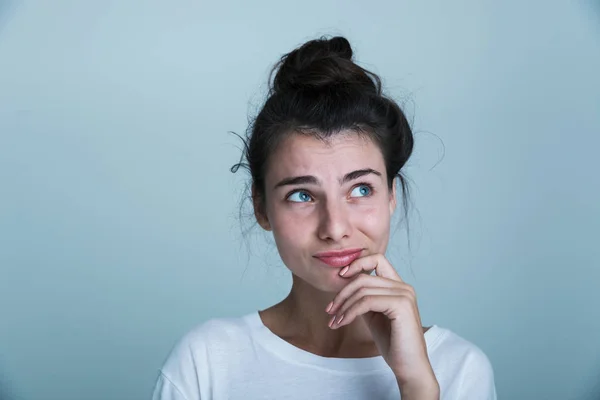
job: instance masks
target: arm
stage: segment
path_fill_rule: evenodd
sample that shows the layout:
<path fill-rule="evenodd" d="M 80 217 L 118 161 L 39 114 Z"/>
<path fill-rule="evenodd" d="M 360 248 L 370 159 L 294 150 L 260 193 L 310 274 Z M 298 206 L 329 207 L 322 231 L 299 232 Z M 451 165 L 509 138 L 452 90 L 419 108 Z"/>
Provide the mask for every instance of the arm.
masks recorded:
<path fill-rule="evenodd" d="M 207 381 L 201 385 L 200 381 L 203 376 L 197 371 L 207 371 L 208 369 L 204 355 L 206 351 L 203 334 L 202 330 L 195 330 L 182 337 L 171 351 L 160 371 L 160 374 L 156 382 L 152 398 L 152 400 L 208 400 L 210 397 L 206 395 L 206 391 L 201 393 L 201 387 L 208 387 Z"/>
<path fill-rule="evenodd" d="M 465 359 L 463 369 L 461 375 L 461 381 L 458 393 L 459 399 L 472 400 L 496 400 L 497 398 L 493 368 L 487 356 L 479 349 L 473 352 Z"/>
<path fill-rule="evenodd" d="M 398 382 L 402 400 L 440 400 L 440 388 L 438 383 L 434 375 L 429 380 L 420 385 L 414 385 L 410 386 L 406 384 L 402 384 Z"/>
<path fill-rule="evenodd" d="M 161 372 L 157 380 L 152 397 L 152 400 L 188 400 L 178 387 Z"/>
<path fill-rule="evenodd" d="M 374 340 L 384 359 L 393 371 L 398 383 L 402 399 L 415 400 L 439 400 L 440 388 L 429 360 L 414 288 L 404 282 L 386 258 L 380 253 L 357 259 L 339 272 L 340 276 L 351 280 L 336 296 L 325 311 L 335 316 L 330 323 L 330 328 L 335 329 L 353 322 L 357 318 L 362 318 L 369 328 Z M 369 275 L 374 269 L 376 276 Z"/>

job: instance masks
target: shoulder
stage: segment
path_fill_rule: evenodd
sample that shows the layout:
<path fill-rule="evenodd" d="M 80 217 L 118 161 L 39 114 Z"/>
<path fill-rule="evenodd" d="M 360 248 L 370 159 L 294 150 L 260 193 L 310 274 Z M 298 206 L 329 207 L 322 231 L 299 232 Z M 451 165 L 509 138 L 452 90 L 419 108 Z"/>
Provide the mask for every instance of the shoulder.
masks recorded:
<path fill-rule="evenodd" d="M 426 335 L 432 332 L 427 342 L 430 361 L 434 370 L 440 379 L 444 381 L 449 390 L 455 391 L 466 399 L 474 398 L 487 399 L 496 399 L 493 367 L 488 357 L 482 349 L 473 343 L 450 330 L 434 326 Z"/>
<path fill-rule="evenodd" d="M 175 345 L 163 369 L 168 369 L 171 363 L 183 360 L 190 357 L 199 360 L 206 359 L 209 353 L 219 353 L 225 350 L 233 350 L 232 346 L 234 347 L 239 346 L 249 339 L 249 328 L 247 322 L 247 316 L 227 318 L 213 318 L 197 325 L 182 336 Z"/>
<path fill-rule="evenodd" d="M 238 339 L 240 335 L 245 335 L 248 331 L 247 315 L 242 317 L 216 318 L 209 319 L 195 326 L 180 339 L 180 342 L 185 344 L 193 348 L 197 346 L 206 345 L 217 345 L 221 342 L 226 342 L 232 339 Z"/>
<path fill-rule="evenodd" d="M 209 371 L 225 370 L 236 354 L 247 348 L 250 338 L 248 320 L 248 316 L 233 318 L 213 318 L 197 325 L 181 337 L 173 347 L 160 371 L 160 376 L 155 391 L 164 390 L 165 385 L 172 387 L 186 399 L 195 399 L 202 390 L 210 390 Z"/>
<path fill-rule="evenodd" d="M 478 346 L 452 331 L 448 329 L 437 326 L 433 326 L 425 335 L 428 349 L 432 355 L 443 354 L 444 358 L 450 357 L 458 360 L 463 359 L 470 359 L 472 358 L 481 361 L 487 360 L 487 356 L 485 354 Z"/>

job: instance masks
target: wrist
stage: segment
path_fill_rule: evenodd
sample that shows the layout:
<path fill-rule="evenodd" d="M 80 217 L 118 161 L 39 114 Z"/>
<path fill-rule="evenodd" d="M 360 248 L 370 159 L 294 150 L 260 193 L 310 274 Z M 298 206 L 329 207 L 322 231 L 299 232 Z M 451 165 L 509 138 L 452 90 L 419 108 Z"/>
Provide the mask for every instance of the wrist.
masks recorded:
<path fill-rule="evenodd" d="M 408 382 L 402 382 L 397 379 L 401 396 L 403 400 L 439 400 L 440 396 L 440 388 L 436 378 L 433 376 L 423 380 Z"/>

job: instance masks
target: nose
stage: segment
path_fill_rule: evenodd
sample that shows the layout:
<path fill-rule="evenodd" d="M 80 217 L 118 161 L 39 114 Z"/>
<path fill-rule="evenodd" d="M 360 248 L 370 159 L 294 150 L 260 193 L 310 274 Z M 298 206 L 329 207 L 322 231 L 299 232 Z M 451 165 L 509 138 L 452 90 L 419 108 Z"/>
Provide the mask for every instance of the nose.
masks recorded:
<path fill-rule="evenodd" d="M 319 219 L 318 237 L 322 240 L 330 242 L 338 242 L 345 238 L 351 237 L 350 236 L 352 228 L 347 208 L 343 201 L 335 200 L 333 201 L 322 201 Z"/>

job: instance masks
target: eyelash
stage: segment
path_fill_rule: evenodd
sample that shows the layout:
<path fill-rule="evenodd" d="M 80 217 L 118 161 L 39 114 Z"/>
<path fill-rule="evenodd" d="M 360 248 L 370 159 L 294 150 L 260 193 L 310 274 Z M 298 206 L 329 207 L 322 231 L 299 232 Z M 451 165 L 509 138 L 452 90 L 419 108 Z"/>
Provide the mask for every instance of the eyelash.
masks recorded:
<path fill-rule="evenodd" d="M 366 196 L 360 196 L 363 197 L 371 197 L 375 192 L 373 185 L 364 181 L 353 186 L 350 191 L 351 192 L 356 188 L 361 186 L 365 186 L 369 188 L 370 192 L 370 194 Z M 290 191 L 285 197 L 286 201 L 292 195 L 298 192 L 304 192 L 308 194 L 311 198 L 313 197 L 309 190 L 301 188 Z"/>

